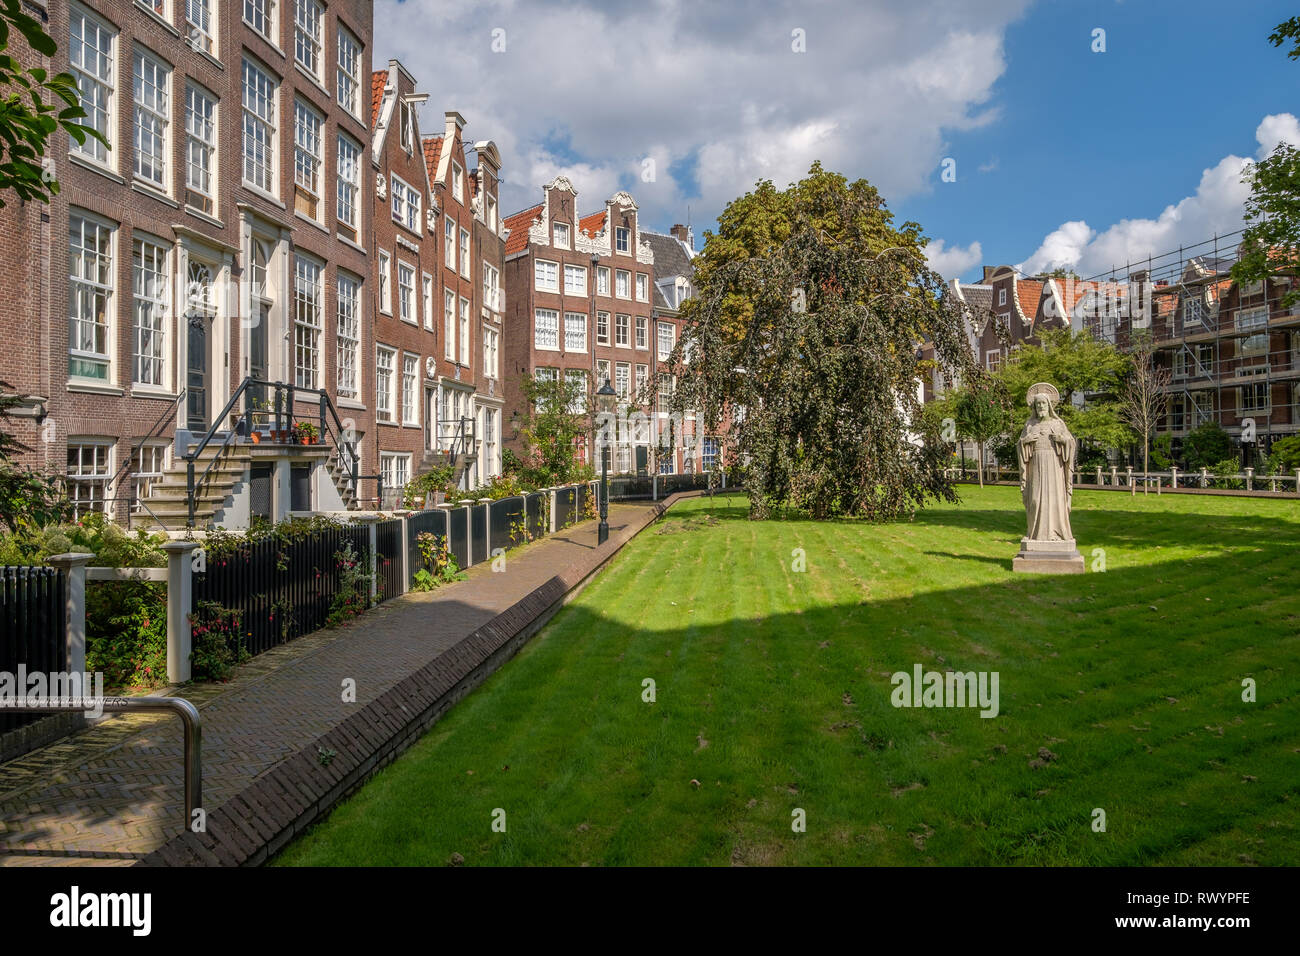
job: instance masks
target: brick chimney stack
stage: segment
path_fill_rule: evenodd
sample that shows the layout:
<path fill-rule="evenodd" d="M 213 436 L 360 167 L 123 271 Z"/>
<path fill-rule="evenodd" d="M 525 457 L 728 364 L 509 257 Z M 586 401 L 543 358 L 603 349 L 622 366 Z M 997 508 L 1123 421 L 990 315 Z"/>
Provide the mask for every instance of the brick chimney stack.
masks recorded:
<path fill-rule="evenodd" d="M 670 230 L 670 234 L 685 244 L 693 252 L 694 248 L 692 231 L 686 226 L 682 224 L 674 224 Z"/>
<path fill-rule="evenodd" d="M 983 268 L 983 276 L 980 284 L 987 284 L 989 281 L 992 275 L 996 270 L 995 266 L 984 265 Z"/>

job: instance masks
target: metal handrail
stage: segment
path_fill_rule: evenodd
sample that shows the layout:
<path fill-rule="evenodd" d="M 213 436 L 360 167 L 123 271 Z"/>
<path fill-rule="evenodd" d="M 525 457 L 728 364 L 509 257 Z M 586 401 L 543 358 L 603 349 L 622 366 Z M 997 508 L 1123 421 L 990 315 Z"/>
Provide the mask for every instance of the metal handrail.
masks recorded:
<path fill-rule="evenodd" d="M 201 747 L 201 719 L 198 709 L 188 700 L 177 697 L 65 697 L 36 702 L 23 702 L 0 698 L 0 711 L 35 713 L 81 712 L 91 711 L 124 712 L 170 710 L 180 717 L 184 726 L 184 799 L 186 811 L 186 829 L 194 822 L 194 810 L 201 809 L 202 791 Z"/>
<path fill-rule="evenodd" d="M 185 397 L 187 393 L 187 388 L 182 388 L 178 394 L 170 403 L 144 436 L 139 439 L 132 447 L 131 453 L 109 482 L 109 487 L 116 487 L 118 481 L 124 473 L 128 471 L 135 458 L 135 453 L 141 450 L 149 439 L 158 437 L 157 432 L 170 415 L 174 413 L 176 407 Z"/>
<path fill-rule="evenodd" d="M 239 401 L 252 387 L 269 387 L 275 390 L 275 414 L 277 430 L 282 430 L 284 413 L 292 422 L 296 392 L 302 392 L 317 395 L 319 399 L 319 421 L 322 438 L 327 432 L 326 409 L 338 431 L 334 446 L 346 448 L 351 460 L 350 474 L 354 495 L 358 490 L 358 456 L 355 443 L 343 440 L 344 429 L 327 391 L 323 389 L 302 388 L 292 384 L 245 377 L 207 431 L 192 449 L 183 456 L 187 464 L 187 496 L 188 512 L 187 525 L 192 528 L 196 509 L 195 493 L 220 458 L 220 454 L 213 456 L 201 476 L 195 477 L 195 463 L 198 457 L 210 444 Z M 221 445 L 223 451 L 234 438 L 236 429 L 231 427 Z M 242 418 L 249 420 L 250 412 L 246 408 Z M 282 400 L 287 390 L 287 402 Z"/>

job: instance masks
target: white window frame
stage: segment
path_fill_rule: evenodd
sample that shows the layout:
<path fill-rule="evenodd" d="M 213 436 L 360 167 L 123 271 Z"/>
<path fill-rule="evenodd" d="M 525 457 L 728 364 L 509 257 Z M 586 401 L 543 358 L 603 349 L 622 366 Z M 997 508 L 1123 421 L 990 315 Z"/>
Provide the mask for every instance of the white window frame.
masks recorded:
<path fill-rule="evenodd" d="M 566 223 L 557 222 L 553 224 L 553 246 L 558 249 L 564 249 L 566 250 L 571 248 L 571 229 L 570 225 Z"/>
<path fill-rule="evenodd" d="M 648 332 L 649 322 L 648 317 L 639 315 L 634 317 L 634 345 L 637 350 L 649 351 L 648 336 Z"/>
<path fill-rule="evenodd" d="M 485 259 L 482 264 L 484 295 L 484 305 L 491 311 L 499 314 L 504 312 L 500 282 L 500 271 Z"/>
<path fill-rule="evenodd" d="M 560 321 L 560 314 L 556 309 L 534 308 L 534 348 L 538 350 L 551 351 L 559 351 Z"/>
<path fill-rule="evenodd" d="M 362 332 L 361 323 L 361 280 L 351 275 L 340 271 L 336 278 L 336 390 L 340 398 L 360 400 L 361 388 L 359 363 Z"/>
<path fill-rule="evenodd" d="M 243 184 L 274 196 L 278 174 L 276 120 L 278 113 L 279 84 L 273 76 L 245 55 L 242 66 L 241 95 L 243 121 L 241 138 L 242 161 L 241 174 Z M 249 178 L 250 167 L 254 174 L 263 173 L 261 178 Z"/>
<path fill-rule="evenodd" d="M 587 330 L 588 318 L 587 313 L 567 311 L 564 314 L 564 351 L 583 353 L 587 352 Z"/>
<path fill-rule="evenodd" d="M 470 299 L 462 296 L 459 299 L 459 364 L 466 367 L 470 367 L 471 349 L 470 343 L 471 335 L 471 317 L 470 313 L 471 307 Z"/>
<path fill-rule="evenodd" d="M 337 138 L 336 173 L 336 225 L 352 234 L 348 238 L 358 242 L 361 235 L 361 165 L 364 147 L 348 135 L 340 131 Z"/>
<path fill-rule="evenodd" d="M 70 461 L 65 464 L 64 474 L 68 499 L 72 506 L 74 519 L 78 519 L 84 514 L 96 511 L 103 512 L 107 511 L 107 499 L 111 497 L 110 483 L 113 474 L 114 442 L 110 439 L 70 437 L 67 443 L 67 458 L 71 458 L 76 452 L 76 467 Z M 90 468 L 86 467 L 86 450 L 92 450 Z M 86 486 L 90 493 L 85 497 L 81 494 L 82 486 Z M 100 449 L 103 453 L 101 465 Z"/>
<path fill-rule="evenodd" d="M 444 357 L 449 361 L 455 361 L 456 355 L 456 294 L 452 289 L 444 287 Z"/>
<path fill-rule="evenodd" d="M 392 217 L 395 222 L 407 229 L 419 235 L 422 200 L 420 193 L 395 174 L 390 174 L 390 187 L 392 195 Z"/>
<path fill-rule="evenodd" d="M 559 292 L 559 264 L 553 261 L 537 259 L 534 262 L 534 283 L 536 291 L 549 292 Z"/>
<path fill-rule="evenodd" d="M 325 263 L 296 251 L 294 266 L 294 311 L 293 322 L 294 382 L 298 388 L 318 389 L 322 380 L 323 362 L 321 343 L 323 336 L 324 287 Z M 304 355 L 310 356 L 310 365 L 303 361 Z M 305 281 L 314 275 L 314 283 Z"/>
<path fill-rule="evenodd" d="M 391 257 L 385 250 L 378 250 L 378 257 L 379 307 L 381 313 L 392 316 L 392 290 Z"/>
<path fill-rule="evenodd" d="M 647 273 L 636 273 L 635 290 L 636 300 L 642 302 L 649 302 L 648 289 L 649 278 Z"/>
<path fill-rule="evenodd" d="M 278 6 L 276 0 L 242 0 L 242 21 L 256 33 L 274 45 L 278 36 L 278 24 L 277 20 Z M 258 20 L 262 21 L 259 27 Z"/>
<path fill-rule="evenodd" d="M 170 194 L 171 92 L 173 71 L 170 65 L 143 47 L 136 47 L 132 57 L 134 142 L 133 147 L 133 177 L 151 188 Z"/>
<path fill-rule="evenodd" d="M 489 378 L 495 379 L 499 377 L 499 345 L 500 333 L 494 329 L 484 327 L 484 375 Z"/>
<path fill-rule="evenodd" d="M 564 294 L 586 297 L 587 293 L 587 267 L 569 263 L 565 263 L 563 267 L 564 271 Z"/>
<path fill-rule="evenodd" d="M 361 67 L 363 60 L 363 49 L 361 43 L 351 31 L 339 24 L 337 28 L 336 93 L 337 102 L 354 118 L 361 118 Z"/>
<path fill-rule="evenodd" d="M 667 361 L 670 357 L 675 344 L 675 328 L 670 322 L 660 321 L 657 325 L 657 356 L 660 361 Z M 667 335 L 667 348 L 665 351 L 665 331 Z"/>
<path fill-rule="evenodd" d="M 186 167 L 185 182 L 187 204 L 209 215 L 216 215 L 220 163 L 218 150 L 219 136 L 219 99 L 204 88 L 192 82 L 187 82 L 185 108 L 186 153 L 185 158 Z M 199 199 L 199 205 L 194 205 L 193 198 Z"/>
<path fill-rule="evenodd" d="M 453 160 L 452 164 L 453 174 L 453 196 L 459 204 L 464 205 L 464 172 L 461 166 Z"/>
<path fill-rule="evenodd" d="M 463 278 L 470 280 L 472 276 L 472 257 L 470 253 L 470 233 L 467 229 L 461 228 L 459 233 L 460 273 Z"/>
<path fill-rule="evenodd" d="M 564 371 L 564 378 L 566 382 L 577 382 L 581 387 L 571 402 L 569 409 L 570 413 L 580 415 L 585 413 L 587 409 L 588 376 L 586 370 L 569 368 Z"/>
<path fill-rule="evenodd" d="M 295 189 L 307 195 L 313 205 L 314 212 L 309 217 L 318 221 L 323 217 L 323 191 L 325 118 L 305 100 L 295 97 L 294 102 Z"/>
<path fill-rule="evenodd" d="M 444 220 L 444 263 L 447 268 L 455 272 L 456 264 L 455 231 L 457 223 L 448 215 Z"/>
<path fill-rule="evenodd" d="M 632 374 L 632 365 L 628 362 L 614 362 L 614 379 L 613 386 L 621 402 L 626 403 L 630 401 Z"/>
<path fill-rule="evenodd" d="M 615 252 L 622 254 L 631 254 L 631 229 L 628 227 L 615 227 Z"/>
<path fill-rule="evenodd" d="M 294 61 L 323 86 L 323 61 L 325 9 L 323 5 L 316 0 L 294 0 Z"/>
<path fill-rule="evenodd" d="M 212 7 L 211 0 L 186 0 L 185 28 L 188 42 L 191 47 L 216 58 L 218 50 L 217 43 L 217 17 Z"/>
<path fill-rule="evenodd" d="M 399 258 L 397 262 L 397 282 L 398 316 L 401 321 L 418 326 L 419 322 L 418 314 L 416 310 L 416 289 L 415 285 L 417 270 L 415 266 L 405 262 Z M 409 278 L 409 282 L 404 282 L 404 277 Z"/>
<path fill-rule="evenodd" d="M 103 166 L 111 167 L 116 133 L 116 70 L 119 31 L 85 8 L 75 3 L 70 5 L 69 39 L 68 50 L 71 72 L 77 82 L 80 105 L 87 115 L 78 121 L 99 131 L 107 141 L 107 145 L 89 137 L 82 145 L 70 138 L 71 152 Z"/>
<path fill-rule="evenodd" d="M 428 273 L 421 273 L 421 288 L 423 323 L 425 330 L 433 332 L 435 327 L 434 322 L 434 304 L 433 295 L 434 281 L 433 276 Z"/>
<path fill-rule="evenodd" d="M 597 266 L 597 295 L 610 296 L 610 267 L 606 266 Z"/>
<path fill-rule="evenodd" d="M 69 377 L 107 383 L 114 381 L 114 368 L 116 313 L 115 282 L 117 263 L 118 224 L 77 208 L 69 213 Z M 87 234 L 93 231 L 97 239 L 106 238 L 106 251 L 90 253 L 97 261 L 96 276 L 74 273 L 74 262 L 85 259 L 72 251 L 73 229 L 80 222 L 81 249 L 86 249 L 84 241 Z M 102 368 L 103 374 L 84 375 L 74 371 L 75 363 Z M 96 303 L 102 303 L 103 315 L 98 317 L 93 310 Z M 81 308 L 73 309 L 74 299 L 79 306 L 90 305 L 91 311 L 83 313 Z M 104 338 L 102 351 L 97 348 L 100 335 Z M 73 343 L 87 343 L 92 347 L 86 349 Z"/>
<path fill-rule="evenodd" d="M 387 424 L 397 424 L 395 398 L 397 370 L 397 349 L 376 342 L 376 421 Z"/>
<path fill-rule="evenodd" d="M 596 345 L 609 346 L 611 343 L 611 315 L 608 311 L 598 310 L 596 316 Z M 603 335 L 601 329 L 603 324 Z"/>
<path fill-rule="evenodd" d="M 402 358 L 400 389 L 400 411 L 403 424 L 417 426 L 421 423 L 418 397 L 419 383 L 419 369 L 420 355 L 404 352 Z"/>
<path fill-rule="evenodd" d="M 631 316 L 627 314 L 621 314 L 615 313 L 614 342 L 615 347 L 627 348 L 631 348 Z"/>
<path fill-rule="evenodd" d="M 132 349 L 132 382 L 134 386 L 162 390 L 167 388 L 169 381 L 170 274 L 171 245 L 137 232 L 132 241 L 132 284 L 133 306 Z"/>
<path fill-rule="evenodd" d="M 629 270 L 615 270 L 615 297 L 628 300 L 632 299 L 631 290 L 631 274 Z"/>

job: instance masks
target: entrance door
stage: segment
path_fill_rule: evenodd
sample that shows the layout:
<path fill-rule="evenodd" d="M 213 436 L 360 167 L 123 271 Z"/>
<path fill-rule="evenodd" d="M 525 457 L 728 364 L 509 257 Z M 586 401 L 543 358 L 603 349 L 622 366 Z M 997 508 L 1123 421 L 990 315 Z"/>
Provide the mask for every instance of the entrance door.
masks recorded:
<path fill-rule="evenodd" d="M 425 451 L 435 451 L 438 447 L 437 437 L 438 427 L 438 409 L 437 392 L 435 388 L 426 386 L 424 391 L 425 395 Z"/>
<path fill-rule="evenodd" d="M 206 316 L 191 316 L 189 323 L 187 357 L 187 428 L 192 431 L 202 433 L 208 430 L 208 336 Z"/>
<path fill-rule="evenodd" d="M 191 258 L 187 271 L 186 317 L 188 326 L 186 376 L 187 400 L 187 426 L 191 431 L 205 433 L 209 425 L 209 399 L 210 377 L 209 341 L 210 331 L 215 315 L 215 294 L 211 268 L 203 263 Z"/>

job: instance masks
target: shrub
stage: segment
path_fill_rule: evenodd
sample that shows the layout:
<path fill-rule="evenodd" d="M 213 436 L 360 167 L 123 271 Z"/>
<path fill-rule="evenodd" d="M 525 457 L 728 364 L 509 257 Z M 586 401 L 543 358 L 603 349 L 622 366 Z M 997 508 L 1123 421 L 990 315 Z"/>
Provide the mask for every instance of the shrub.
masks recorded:
<path fill-rule="evenodd" d="M 364 553 L 358 554 L 349 540 L 334 556 L 340 571 L 339 587 L 333 598 L 326 624 L 333 627 L 361 614 L 369 607 L 371 574 L 369 568 L 368 556 Z"/>
<path fill-rule="evenodd" d="M 1206 422 L 1188 434 L 1183 443 L 1183 452 L 1186 469 L 1195 471 L 1204 467 L 1213 471 L 1217 468 L 1216 464 L 1234 456 L 1234 445 L 1231 437 L 1221 426 L 1214 422 Z"/>
<path fill-rule="evenodd" d="M 113 688 L 150 688 L 166 682 L 167 625 L 166 618 L 166 585 L 131 581 L 127 582 L 100 582 L 88 585 L 86 595 L 86 666 L 92 672 L 102 672 L 107 686 Z"/>
<path fill-rule="evenodd" d="M 427 532 L 423 532 L 417 536 L 417 546 L 420 553 L 422 566 L 413 576 L 413 590 L 428 591 L 442 584 L 463 578 L 454 555 L 449 548 L 446 537 Z"/>
<path fill-rule="evenodd" d="M 1244 489 L 1245 483 L 1243 479 L 1227 477 L 1221 477 L 1239 473 L 1240 469 L 1239 459 L 1233 458 L 1227 458 L 1218 462 L 1209 468 L 1210 473 L 1219 477 L 1212 479 L 1210 483 L 1211 487 L 1222 489 Z"/>
<path fill-rule="evenodd" d="M 190 616 L 192 641 L 191 660 L 192 680 L 229 681 L 235 666 L 245 662 L 250 656 L 244 641 L 241 612 L 225 608 L 217 602 L 199 602 Z"/>
<path fill-rule="evenodd" d="M 431 494 L 441 491 L 450 492 L 449 485 L 453 476 L 453 468 L 449 465 L 442 465 L 415 477 L 408 481 L 403 490 L 403 506 L 412 508 L 417 497 L 427 497 Z"/>
<path fill-rule="evenodd" d="M 1300 435 L 1293 435 L 1275 441 L 1272 446 L 1269 461 L 1269 474 L 1293 474 L 1296 469 L 1300 469 Z"/>

